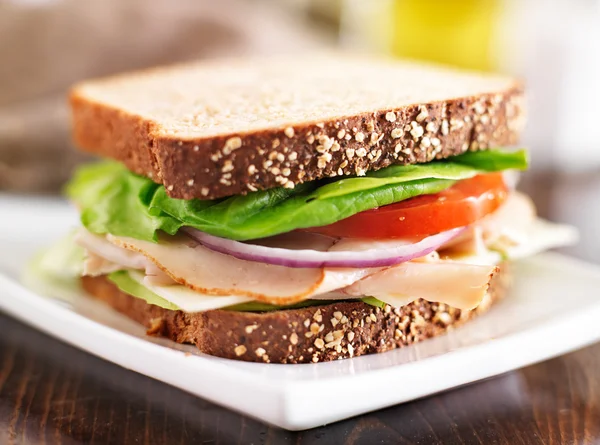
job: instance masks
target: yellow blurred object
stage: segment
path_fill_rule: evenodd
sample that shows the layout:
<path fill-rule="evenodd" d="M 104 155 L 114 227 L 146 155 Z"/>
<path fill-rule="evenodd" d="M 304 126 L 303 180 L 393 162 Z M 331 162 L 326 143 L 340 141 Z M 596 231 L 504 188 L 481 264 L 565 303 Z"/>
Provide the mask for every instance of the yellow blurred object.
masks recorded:
<path fill-rule="evenodd" d="M 356 0 L 348 0 L 347 5 L 354 9 L 355 19 L 368 19 L 360 26 L 368 39 L 378 48 L 399 57 L 427 60 L 477 70 L 497 70 L 497 61 L 493 51 L 494 39 L 497 33 L 504 0 L 375 0 L 363 3 Z"/>
<path fill-rule="evenodd" d="M 423 59 L 474 69 L 489 70 L 494 69 L 495 61 L 490 50 L 500 9 L 500 0 L 394 0 L 393 7 L 394 24 L 392 50 L 394 55 L 405 57 Z"/>

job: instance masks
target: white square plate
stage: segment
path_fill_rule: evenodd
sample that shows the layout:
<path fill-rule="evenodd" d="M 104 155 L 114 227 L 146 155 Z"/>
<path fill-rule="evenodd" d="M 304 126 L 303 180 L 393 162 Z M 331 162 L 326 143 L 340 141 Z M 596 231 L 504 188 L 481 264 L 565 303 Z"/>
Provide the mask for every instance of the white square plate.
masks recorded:
<path fill-rule="evenodd" d="M 555 254 L 545 254 L 517 263 L 515 285 L 510 294 L 487 313 L 446 335 L 401 350 L 329 363 L 298 365 L 253 364 L 215 358 L 198 353 L 194 347 L 178 345 L 169 341 L 147 337 L 142 327 L 99 303 L 83 296 L 73 305 L 36 295 L 19 284 L 18 277 L 27 259 L 39 248 L 50 243 L 76 224 L 76 213 L 62 202 L 50 200 L 25 200 L 0 196 L 0 309 L 47 333 L 109 361 L 167 383 L 245 414 L 290 430 L 307 429 L 403 402 L 492 376 L 561 354 L 600 339 L 600 268 Z"/>

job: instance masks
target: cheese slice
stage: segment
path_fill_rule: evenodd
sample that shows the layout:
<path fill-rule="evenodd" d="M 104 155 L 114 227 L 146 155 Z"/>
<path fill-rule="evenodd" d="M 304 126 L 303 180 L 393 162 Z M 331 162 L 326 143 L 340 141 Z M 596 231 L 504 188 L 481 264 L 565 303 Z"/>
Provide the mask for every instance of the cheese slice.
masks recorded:
<path fill-rule="evenodd" d="M 143 273 L 136 271 L 129 271 L 129 276 L 134 280 L 162 298 L 175 305 L 185 312 L 200 312 L 217 309 L 237 304 L 253 301 L 251 298 L 239 296 L 217 296 L 204 294 L 193 290 L 183 285 L 177 284 L 165 285 L 149 284 L 145 278 Z"/>

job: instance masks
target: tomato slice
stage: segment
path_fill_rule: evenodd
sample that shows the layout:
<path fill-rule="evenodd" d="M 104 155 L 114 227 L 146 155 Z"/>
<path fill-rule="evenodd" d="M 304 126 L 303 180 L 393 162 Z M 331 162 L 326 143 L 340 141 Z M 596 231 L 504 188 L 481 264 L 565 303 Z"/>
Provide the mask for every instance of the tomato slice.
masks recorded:
<path fill-rule="evenodd" d="M 350 217 L 326 226 L 310 228 L 306 231 L 337 237 L 364 238 L 414 238 L 427 236 L 471 224 L 497 209 L 506 199 L 508 190 L 501 173 L 491 173 L 459 181 L 449 188 L 437 194 L 423 195 L 393 204 L 361 212 Z"/>

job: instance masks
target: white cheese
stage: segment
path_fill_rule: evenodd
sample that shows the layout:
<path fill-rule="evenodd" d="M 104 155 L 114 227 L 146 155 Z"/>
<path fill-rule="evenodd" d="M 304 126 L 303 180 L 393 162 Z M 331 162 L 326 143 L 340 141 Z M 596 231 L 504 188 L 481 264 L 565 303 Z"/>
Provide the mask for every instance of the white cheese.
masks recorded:
<path fill-rule="evenodd" d="M 136 271 L 129 271 L 130 277 L 134 280 L 162 298 L 174 304 L 186 312 L 201 312 L 252 301 L 251 298 L 236 296 L 219 296 L 209 295 L 194 291 L 185 286 L 177 284 L 167 285 L 163 285 L 149 284 L 144 278 L 144 274 Z"/>

